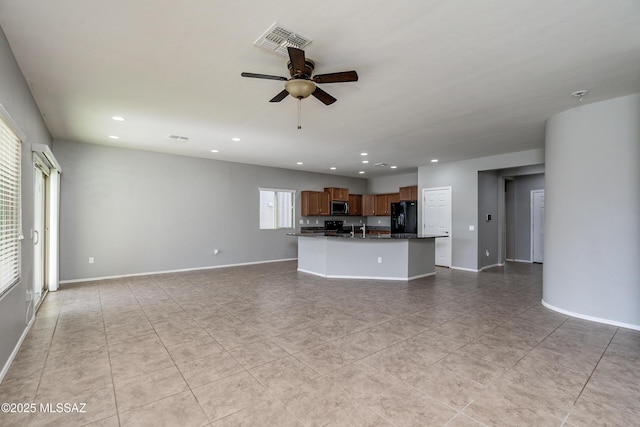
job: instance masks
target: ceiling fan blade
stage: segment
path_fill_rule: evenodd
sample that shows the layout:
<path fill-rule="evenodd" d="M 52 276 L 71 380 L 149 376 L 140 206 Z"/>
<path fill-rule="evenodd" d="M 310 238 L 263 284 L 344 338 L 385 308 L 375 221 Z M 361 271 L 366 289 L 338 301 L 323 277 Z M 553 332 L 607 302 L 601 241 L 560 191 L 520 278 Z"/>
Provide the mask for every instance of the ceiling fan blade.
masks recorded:
<path fill-rule="evenodd" d="M 317 86 L 313 93 L 312 94 L 313 96 L 322 102 L 326 105 L 329 105 L 335 102 L 336 102 L 336 98 L 333 97 L 318 87 Z"/>
<path fill-rule="evenodd" d="M 300 75 L 305 74 L 305 54 L 303 50 L 293 47 L 288 47 L 288 51 L 290 59 L 291 64 L 293 68 L 293 75 Z"/>
<path fill-rule="evenodd" d="M 326 74 L 315 75 L 312 80 L 317 83 L 326 83 L 349 82 L 358 81 L 358 76 L 356 71 L 347 71 L 343 72 L 330 73 Z"/>
<path fill-rule="evenodd" d="M 246 72 L 242 72 L 241 75 L 243 77 L 258 78 L 263 79 L 267 79 L 283 81 L 287 81 L 289 79 L 288 78 L 280 76 L 269 75 L 252 73 Z"/>
<path fill-rule="evenodd" d="M 289 95 L 289 92 L 285 89 L 274 97 L 268 102 L 279 102 L 281 101 Z"/>

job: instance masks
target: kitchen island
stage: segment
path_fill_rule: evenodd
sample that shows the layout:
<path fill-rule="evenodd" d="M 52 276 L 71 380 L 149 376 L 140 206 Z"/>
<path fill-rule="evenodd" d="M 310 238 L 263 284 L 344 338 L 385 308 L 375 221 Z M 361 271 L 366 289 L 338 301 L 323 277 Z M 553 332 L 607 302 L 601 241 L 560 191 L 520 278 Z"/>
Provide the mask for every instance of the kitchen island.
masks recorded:
<path fill-rule="evenodd" d="M 411 280 L 435 274 L 435 238 L 447 236 L 423 235 L 361 235 L 315 233 L 305 234 L 289 233 L 298 238 L 298 271 L 329 278 L 372 279 L 383 280 Z"/>

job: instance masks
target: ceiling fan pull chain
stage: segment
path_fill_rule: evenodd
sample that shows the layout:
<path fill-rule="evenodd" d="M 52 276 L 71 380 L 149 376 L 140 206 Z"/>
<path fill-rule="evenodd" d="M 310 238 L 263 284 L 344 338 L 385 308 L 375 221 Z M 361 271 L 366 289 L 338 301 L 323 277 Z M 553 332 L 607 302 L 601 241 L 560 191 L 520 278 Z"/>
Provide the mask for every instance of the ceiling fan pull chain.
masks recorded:
<path fill-rule="evenodd" d="M 297 129 L 301 129 L 301 105 L 302 99 L 300 98 L 297 100 L 299 101 L 298 106 L 298 122 Z"/>

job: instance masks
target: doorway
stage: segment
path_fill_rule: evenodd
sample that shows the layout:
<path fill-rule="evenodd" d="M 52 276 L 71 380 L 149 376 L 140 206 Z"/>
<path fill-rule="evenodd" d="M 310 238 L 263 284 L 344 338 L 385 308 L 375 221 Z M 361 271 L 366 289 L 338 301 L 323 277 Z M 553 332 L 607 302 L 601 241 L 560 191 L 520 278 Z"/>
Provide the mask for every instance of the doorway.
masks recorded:
<path fill-rule="evenodd" d="M 435 265 L 447 267 L 451 267 L 452 250 L 451 217 L 451 187 L 441 187 L 423 189 L 422 202 L 423 209 L 422 228 L 422 233 L 429 235 L 447 235 L 450 237 L 435 238 Z"/>
<path fill-rule="evenodd" d="M 47 268 L 47 262 L 46 251 L 48 236 L 48 229 L 47 222 L 48 214 L 47 210 L 48 188 L 47 182 L 50 174 L 50 170 L 46 164 L 36 155 L 34 155 L 34 221 L 32 230 L 33 252 L 33 291 L 34 313 L 41 303 L 47 291 L 45 276 Z"/>
<path fill-rule="evenodd" d="M 535 263 L 543 263 L 544 255 L 544 208 L 545 190 L 531 190 L 531 260 Z"/>
<path fill-rule="evenodd" d="M 42 144 L 32 144 L 33 160 L 33 221 L 31 234 L 33 247 L 33 279 L 30 291 L 32 304 L 29 308 L 28 319 L 35 314 L 48 292 L 57 290 L 59 281 L 59 220 L 60 198 L 60 176 L 62 171 L 49 146 Z"/>

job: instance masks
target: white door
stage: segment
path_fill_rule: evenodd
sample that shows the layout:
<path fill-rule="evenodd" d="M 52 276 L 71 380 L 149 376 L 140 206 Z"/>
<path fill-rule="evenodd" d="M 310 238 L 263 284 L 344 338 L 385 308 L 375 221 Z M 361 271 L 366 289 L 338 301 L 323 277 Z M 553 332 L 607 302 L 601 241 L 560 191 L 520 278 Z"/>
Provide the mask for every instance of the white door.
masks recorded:
<path fill-rule="evenodd" d="M 451 253 L 452 249 L 451 234 L 451 187 L 423 189 L 423 210 L 422 233 L 429 235 L 449 235 L 449 237 L 435 238 L 435 264 L 439 266 L 451 267 Z"/>
<path fill-rule="evenodd" d="M 544 245 L 544 196 L 545 198 L 544 190 L 532 190 L 531 195 L 531 258 L 534 263 L 543 263 Z"/>

